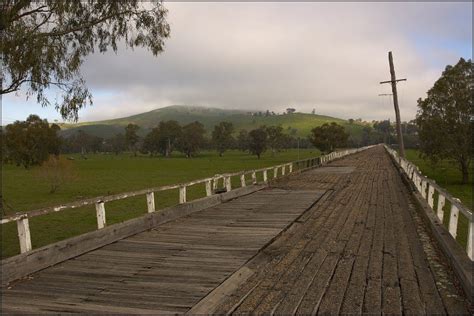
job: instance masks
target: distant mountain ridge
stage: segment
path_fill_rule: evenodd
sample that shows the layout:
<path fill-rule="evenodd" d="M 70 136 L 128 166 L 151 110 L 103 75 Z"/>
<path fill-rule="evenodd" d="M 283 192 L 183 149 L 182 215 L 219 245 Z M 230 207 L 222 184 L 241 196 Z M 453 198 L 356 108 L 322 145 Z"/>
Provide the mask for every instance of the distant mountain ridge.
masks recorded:
<path fill-rule="evenodd" d="M 358 129 L 359 125 L 350 124 L 345 120 L 328 116 L 313 114 L 299 113 L 272 115 L 266 116 L 262 110 L 262 115 L 252 115 L 250 111 L 238 110 L 231 110 L 208 107 L 177 105 L 173 105 L 126 117 L 108 120 L 92 122 L 84 122 L 76 124 L 61 124 L 62 134 L 66 136 L 76 132 L 80 129 L 89 134 L 106 138 L 114 136 L 115 134 L 124 132 L 124 127 L 130 123 L 136 124 L 141 127 L 140 134 L 144 135 L 161 121 L 176 120 L 182 125 L 197 121 L 201 122 L 209 133 L 209 135 L 215 125 L 222 121 L 227 121 L 232 122 L 236 131 L 243 129 L 251 130 L 262 125 L 281 125 L 287 132 L 291 131 L 297 135 L 304 137 L 309 134 L 312 128 L 319 126 L 325 123 L 335 122 L 339 124 L 344 125 L 351 131 L 354 127 Z"/>

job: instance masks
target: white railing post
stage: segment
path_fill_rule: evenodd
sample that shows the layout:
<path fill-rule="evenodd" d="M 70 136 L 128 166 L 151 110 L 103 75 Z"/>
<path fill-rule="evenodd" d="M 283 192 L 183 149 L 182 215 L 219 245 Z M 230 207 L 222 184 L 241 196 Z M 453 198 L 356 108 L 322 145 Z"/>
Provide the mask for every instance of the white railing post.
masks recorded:
<path fill-rule="evenodd" d="M 205 186 L 206 192 L 206 196 L 211 196 L 212 194 L 212 180 L 208 180 L 207 182 L 206 180 Z"/>
<path fill-rule="evenodd" d="M 227 176 L 223 179 L 225 179 L 225 187 L 227 192 L 231 191 L 232 187 L 231 189 L 231 177 L 229 176 Z"/>
<path fill-rule="evenodd" d="M 421 182 L 421 193 L 422 197 L 426 200 L 427 196 L 426 187 L 427 183 L 428 182 L 422 179 Z"/>
<path fill-rule="evenodd" d="M 150 192 L 146 194 L 147 203 L 148 213 L 156 212 L 155 211 L 155 206 L 154 193 L 152 192 Z"/>
<path fill-rule="evenodd" d="M 216 190 L 218 186 L 218 182 L 219 178 L 218 177 L 214 177 L 213 182 L 213 190 Z"/>
<path fill-rule="evenodd" d="M 252 182 L 253 184 L 257 184 L 257 180 L 256 173 L 254 170 L 252 173 Z"/>
<path fill-rule="evenodd" d="M 293 171 L 293 163 L 290 163 L 289 166 L 289 173 L 292 173 Z"/>
<path fill-rule="evenodd" d="M 274 178 L 277 178 L 278 174 L 278 167 L 274 167 L 274 172 L 273 170 L 274 176 Z"/>
<path fill-rule="evenodd" d="M 96 212 L 97 222 L 98 229 L 101 229 L 105 227 L 106 223 L 105 205 L 103 201 L 100 201 L 95 204 L 96 208 Z"/>
<path fill-rule="evenodd" d="M 17 224 L 18 236 L 20 245 L 20 249 L 21 253 L 24 253 L 29 251 L 32 250 L 31 237 L 29 227 L 29 221 L 27 217 L 26 216 L 22 218 L 17 220 Z"/>
<path fill-rule="evenodd" d="M 187 203 L 186 202 L 186 186 L 180 186 L 179 189 L 179 204 Z"/>
<path fill-rule="evenodd" d="M 440 193 L 439 192 L 438 198 L 437 215 L 441 223 L 443 223 L 444 213 L 443 209 L 445 204 L 445 196 Z"/>
<path fill-rule="evenodd" d="M 428 191 L 428 198 L 427 196 L 428 203 L 431 209 L 434 210 L 434 188 L 430 183 Z"/>
<path fill-rule="evenodd" d="M 246 185 L 245 175 L 243 172 L 240 177 L 241 187 L 245 187 Z"/>
<path fill-rule="evenodd" d="M 469 220 L 468 232 L 467 249 L 466 247 L 467 253 L 468 255 L 471 260 L 474 260 L 473 240 L 474 238 L 473 234 L 474 228 L 474 223 L 472 220 L 472 216 Z"/>
<path fill-rule="evenodd" d="M 286 165 L 282 165 L 281 169 L 282 167 L 282 176 L 285 176 L 286 170 Z"/>
<path fill-rule="evenodd" d="M 457 235 L 457 230 L 458 222 L 459 212 L 458 208 L 454 205 L 452 205 L 451 208 L 451 212 L 449 222 L 449 231 L 455 240 Z"/>
<path fill-rule="evenodd" d="M 267 183 L 268 181 L 268 177 L 267 170 L 266 168 L 263 172 L 263 179 L 264 183 Z"/>

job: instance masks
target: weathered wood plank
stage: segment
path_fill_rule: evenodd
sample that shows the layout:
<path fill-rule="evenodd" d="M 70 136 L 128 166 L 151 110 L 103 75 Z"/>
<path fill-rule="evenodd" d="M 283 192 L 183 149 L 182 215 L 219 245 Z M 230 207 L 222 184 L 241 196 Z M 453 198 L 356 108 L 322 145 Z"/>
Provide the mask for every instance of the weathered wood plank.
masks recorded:
<path fill-rule="evenodd" d="M 310 191 L 293 193 L 287 190 L 276 190 L 278 194 L 262 191 L 255 193 L 262 196 L 262 200 L 251 195 L 196 212 L 186 212 L 186 204 L 179 205 L 181 216 L 174 217 L 180 219 L 157 226 L 155 217 L 161 212 L 151 212 L 143 217 L 149 220 L 148 228 L 155 228 L 117 241 L 32 275 L 31 279 L 18 282 L 5 291 L 5 296 L 12 290 L 12 299 L 21 296 L 22 291 L 29 296 L 46 291 L 53 296 L 45 298 L 41 295 L 36 296 L 28 310 L 36 304 L 39 306 L 37 312 L 50 308 L 55 309 L 58 302 L 67 301 L 73 298 L 81 304 L 85 301 L 105 309 L 109 306 L 128 308 L 132 312 L 134 308 L 149 310 L 153 309 L 180 312 L 189 309 L 238 269 L 263 246 L 268 243 L 320 197 L 324 191 Z M 226 195 L 213 196 L 210 199 L 220 202 Z M 83 311 L 83 305 L 71 309 Z M 252 186 L 246 186 L 244 191 L 252 190 Z M 111 230 L 112 227 L 104 227 L 101 231 Z M 134 297 L 140 292 L 143 297 Z M 298 203 L 289 203 L 294 200 Z"/>
<path fill-rule="evenodd" d="M 241 196 L 255 192 L 264 188 L 264 186 L 251 186 L 238 189 L 222 194 L 196 200 L 189 203 L 176 206 L 164 209 L 158 212 L 150 213 L 144 216 L 82 235 L 18 255 L 1 261 L 1 267 L 2 271 L 1 278 L 2 285 L 17 279 L 24 277 L 29 274 L 103 246 L 127 237 L 147 230 L 162 224 L 218 204 L 232 199 Z"/>

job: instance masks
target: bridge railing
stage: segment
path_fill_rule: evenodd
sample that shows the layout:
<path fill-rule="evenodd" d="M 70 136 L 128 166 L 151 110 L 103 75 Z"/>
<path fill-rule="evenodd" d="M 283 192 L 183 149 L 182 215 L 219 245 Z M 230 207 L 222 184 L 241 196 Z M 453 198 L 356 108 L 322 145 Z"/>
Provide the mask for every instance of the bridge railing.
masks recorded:
<path fill-rule="evenodd" d="M 399 156 L 397 152 L 385 145 L 387 152 L 391 155 L 414 185 L 416 189 L 426 201 L 429 206 L 437 216 L 440 222 L 443 223 L 445 215 L 449 209 L 448 230 L 451 236 L 457 241 L 459 218 L 461 216 L 465 217 L 468 222 L 468 226 L 466 250 L 467 254 L 471 260 L 474 260 L 473 247 L 473 240 L 474 220 L 472 211 L 462 204 L 460 200 L 454 197 L 442 188 L 437 185 L 435 181 L 428 178 L 422 174 L 418 167 L 406 159 Z"/>
<path fill-rule="evenodd" d="M 24 213 L 19 213 L 1 218 L 0 224 L 4 224 L 16 221 L 21 254 L 32 250 L 31 236 L 30 232 L 29 223 L 30 218 L 71 209 L 79 208 L 91 205 L 95 205 L 97 224 L 97 228 L 102 230 L 106 225 L 106 212 L 105 203 L 143 195 L 146 197 L 147 207 L 148 214 L 156 211 L 154 193 L 169 190 L 178 190 L 179 194 L 178 204 L 183 204 L 188 202 L 187 195 L 187 189 L 192 186 L 204 184 L 205 193 L 207 197 L 219 193 L 233 190 L 232 182 L 232 178 L 238 177 L 239 188 L 247 186 L 247 178 L 253 184 L 257 184 L 258 175 L 264 184 L 268 183 L 271 180 L 291 174 L 297 171 L 301 171 L 323 165 L 335 159 L 367 149 L 372 146 L 362 148 L 342 150 L 318 157 L 310 158 L 263 168 L 232 173 L 218 174 L 211 177 L 191 181 L 183 183 L 150 188 L 129 192 L 92 198 L 40 209 Z"/>

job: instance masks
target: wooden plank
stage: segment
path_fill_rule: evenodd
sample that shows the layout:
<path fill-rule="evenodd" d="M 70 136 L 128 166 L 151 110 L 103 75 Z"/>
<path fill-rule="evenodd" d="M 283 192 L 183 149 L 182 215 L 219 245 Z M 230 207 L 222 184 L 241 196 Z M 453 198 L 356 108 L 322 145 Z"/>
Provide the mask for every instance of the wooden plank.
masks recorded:
<path fill-rule="evenodd" d="M 246 267 L 243 267 L 235 273 L 230 276 L 227 280 L 217 287 L 208 295 L 200 301 L 190 309 L 185 313 L 191 315 L 206 314 L 213 314 L 217 308 L 223 301 L 224 299 L 232 293 L 244 282 L 254 274 L 254 271 Z"/>
<path fill-rule="evenodd" d="M 100 230 L 95 231 L 75 237 L 33 250 L 1 261 L 1 266 L 2 270 L 1 279 L 3 285 L 37 271 L 103 246 L 147 230 L 165 223 L 187 215 L 219 204 L 263 189 L 265 185 L 258 185 L 236 189 L 226 193 L 222 194 L 195 200 L 189 203 L 166 208 L 158 212 L 150 213 L 138 218 L 129 220 L 122 223 L 106 227 Z"/>
<path fill-rule="evenodd" d="M 66 294 L 65 300 L 75 297 L 81 302 L 87 299 L 87 303 L 128 308 L 155 309 L 182 312 L 190 308 L 230 276 L 262 247 L 270 241 L 320 197 L 323 191 L 311 191 L 295 193 L 298 204 L 282 203 L 293 199 L 291 191 L 277 189 L 278 195 L 261 191 L 262 200 L 249 196 L 226 203 L 219 207 L 213 207 L 181 217 L 176 221 L 168 221 L 166 225 L 154 226 L 153 221 L 148 227 L 155 228 L 105 246 L 71 260 L 62 263 L 33 275 L 30 280 L 21 281 L 12 286 L 12 296 L 18 297 L 22 290 L 26 293 L 40 293 L 45 290 L 52 295 L 49 299 L 34 301 L 42 311 L 43 305 L 53 306 L 63 299 L 62 292 Z M 227 206 L 233 204 L 240 205 L 241 216 L 226 218 L 224 214 L 231 215 L 237 211 L 232 206 L 226 210 Z M 160 212 L 154 212 L 144 216 L 151 219 Z M 225 195 L 212 196 L 218 201 L 224 199 Z M 162 297 L 168 295 L 167 299 L 153 300 L 152 297 Z M 179 300 L 184 297 L 188 298 L 186 303 Z M 186 209 L 187 204 L 181 204 L 180 208 Z M 213 218 L 224 218 L 214 223 Z M 227 281 L 231 282 L 238 277 L 234 276 Z M 223 293 L 228 293 L 232 287 L 228 287 Z M 286 211 L 285 207 L 291 207 L 292 211 Z M 134 297 L 139 292 L 143 297 Z M 220 289 L 226 289 L 227 282 Z M 111 229 L 111 226 L 100 231 Z M 250 186 L 244 190 L 251 190 Z"/>

